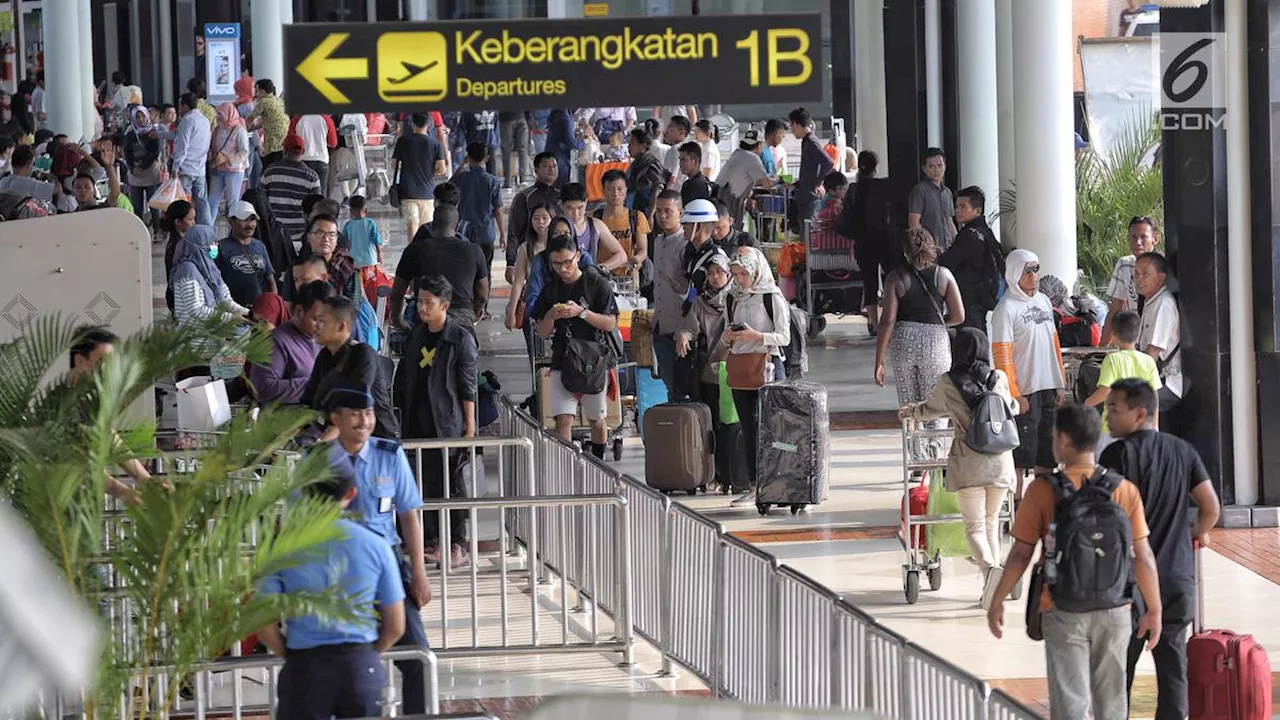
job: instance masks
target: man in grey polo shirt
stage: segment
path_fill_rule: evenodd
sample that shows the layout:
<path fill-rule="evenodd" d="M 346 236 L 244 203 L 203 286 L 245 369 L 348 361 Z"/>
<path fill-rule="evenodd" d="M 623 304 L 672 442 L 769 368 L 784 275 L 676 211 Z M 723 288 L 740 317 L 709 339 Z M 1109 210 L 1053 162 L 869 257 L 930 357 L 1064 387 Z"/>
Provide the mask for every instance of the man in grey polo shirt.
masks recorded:
<path fill-rule="evenodd" d="M 908 227 L 924 227 L 933 237 L 940 251 L 945 251 L 951 244 L 958 232 L 954 222 L 954 200 L 950 189 L 945 186 L 946 156 L 941 148 L 930 147 L 925 152 L 921 165 L 926 178 L 912 188 L 908 198 Z"/>

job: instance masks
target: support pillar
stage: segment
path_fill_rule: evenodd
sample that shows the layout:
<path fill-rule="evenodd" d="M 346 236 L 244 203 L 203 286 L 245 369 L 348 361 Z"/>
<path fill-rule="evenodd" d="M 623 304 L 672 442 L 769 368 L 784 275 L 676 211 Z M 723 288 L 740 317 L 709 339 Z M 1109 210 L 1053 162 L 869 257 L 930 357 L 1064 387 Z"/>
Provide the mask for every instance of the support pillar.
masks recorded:
<path fill-rule="evenodd" d="M 996 92 L 999 156 L 998 168 L 1000 193 L 1011 193 L 1015 186 L 1016 131 L 1014 117 L 1014 89 L 1013 76 L 1014 70 L 1012 10 L 1014 0 L 995 0 L 995 42 L 997 71 Z M 1001 217 L 997 234 L 1006 250 L 1016 247 L 1016 212 L 1005 214 L 1001 207 Z M 988 193 L 988 216 L 999 206 L 998 194 Z M 991 93 L 988 87 L 987 96 Z"/>
<path fill-rule="evenodd" d="M 841 118 L 845 121 L 846 143 L 850 142 L 855 131 L 856 107 L 854 85 L 855 65 L 854 61 L 853 20 L 853 6 L 856 0 L 828 0 L 828 8 L 831 21 L 831 90 L 833 117 Z M 843 160 L 837 166 L 842 166 Z"/>
<path fill-rule="evenodd" d="M 94 103 L 96 93 L 95 89 L 93 56 L 92 11 L 89 0 L 74 0 L 78 15 L 78 42 L 77 49 L 80 66 L 80 83 L 78 87 L 82 117 L 82 140 L 96 139 L 95 132 L 97 113 Z"/>
<path fill-rule="evenodd" d="M 253 65 L 256 79 L 271 79 L 278 88 L 282 88 L 285 78 L 283 43 L 283 7 L 289 0 L 257 0 L 251 4 L 252 39 Z"/>
<path fill-rule="evenodd" d="M 1000 135 L 997 103 L 992 102 L 991 89 L 998 85 L 996 47 L 990 40 L 995 31 L 996 21 L 995 0 L 957 0 L 957 49 L 959 92 L 959 134 L 961 165 L 960 187 L 975 185 L 981 188 L 988 197 L 987 214 L 994 214 L 997 206 L 1000 181 Z M 998 221 L 991 220 L 991 228 L 998 233 Z"/>
<path fill-rule="evenodd" d="M 1033 251 L 1039 256 L 1042 275 L 1052 274 L 1071 287 L 1077 279 L 1077 259 L 1073 130 L 1072 13 L 1070 0 L 1039 0 L 1033 3 L 1013 2 L 1014 97 L 1017 198 L 1019 217 L 1034 222 L 1034 232 L 1022 233 L 1020 247 Z"/>
<path fill-rule="evenodd" d="M 885 45 L 884 6 L 882 0 L 853 0 L 854 8 L 855 93 L 857 150 L 871 150 L 877 153 L 881 161 L 881 174 L 887 172 L 889 142 L 887 132 L 885 77 Z"/>
<path fill-rule="evenodd" d="M 920 160 L 927 145 L 924 34 L 923 30 L 924 18 L 923 6 L 914 2 L 891 2 L 883 8 L 886 116 L 894 120 L 886 129 L 888 151 L 881 154 L 881 167 L 886 168 L 893 208 L 894 222 L 901 227 L 906 227 L 906 200 L 911 189 L 921 178 Z M 892 79 L 889 78 L 888 68 L 892 68 Z"/>
<path fill-rule="evenodd" d="M 941 0 L 924 0 L 924 52 L 926 99 L 926 136 L 928 145 L 938 147 L 943 146 L 942 62 Z"/>
<path fill-rule="evenodd" d="M 79 28 L 79 8 L 77 2 L 50 3 L 45 9 L 42 22 L 46 79 L 46 111 L 48 115 L 48 124 L 53 132 L 66 134 L 70 138 L 81 138 L 83 133 L 85 93 L 81 89 L 81 64 L 78 51 L 81 46 Z"/>

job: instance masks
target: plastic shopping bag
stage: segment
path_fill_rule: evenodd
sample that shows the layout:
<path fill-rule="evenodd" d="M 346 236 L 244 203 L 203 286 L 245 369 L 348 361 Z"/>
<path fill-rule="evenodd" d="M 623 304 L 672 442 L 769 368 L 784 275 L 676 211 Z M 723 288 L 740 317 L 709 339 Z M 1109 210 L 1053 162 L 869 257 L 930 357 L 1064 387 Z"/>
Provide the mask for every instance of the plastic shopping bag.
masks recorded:
<path fill-rule="evenodd" d="M 177 406 L 178 426 L 179 430 L 211 432 L 216 430 L 231 420 L 231 412 L 224 380 L 208 377 L 192 377 L 177 383 Z"/>
<path fill-rule="evenodd" d="M 943 557 L 966 557 L 971 554 L 962 522 L 931 524 L 926 526 L 927 546 L 931 554 Z M 929 515 L 959 514 L 958 494 L 948 491 L 945 486 L 944 474 L 941 469 L 929 470 L 929 491 L 927 509 Z"/>
<path fill-rule="evenodd" d="M 726 363 L 717 363 L 719 382 L 719 411 L 721 423 L 725 425 L 739 424 L 740 418 L 732 395 L 732 391 L 727 384 L 727 374 Z"/>
<path fill-rule="evenodd" d="M 180 200 L 190 201 L 190 197 L 183 187 L 179 178 L 173 176 L 164 181 L 150 199 L 148 204 L 150 208 L 164 212 L 172 202 Z"/>

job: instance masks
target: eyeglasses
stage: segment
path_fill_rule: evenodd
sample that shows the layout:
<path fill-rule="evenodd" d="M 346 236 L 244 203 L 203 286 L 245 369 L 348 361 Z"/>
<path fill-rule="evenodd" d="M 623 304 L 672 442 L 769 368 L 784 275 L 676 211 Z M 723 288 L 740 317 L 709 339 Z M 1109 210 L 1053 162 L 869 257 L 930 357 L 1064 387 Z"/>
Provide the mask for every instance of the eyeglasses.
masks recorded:
<path fill-rule="evenodd" d="M 553 267 L 559 269 L 569 269 L 577 263 L 577 258 L 571 258 L 563 261 L 552 261 L 551 263 Z"/>
<path fill-rule="evenodd" d="M 338 232 L 327 232 L 315 230 L 310 233 L 314 237 L 322 238 L 328 240 L 336 240 L 340 237 Z"/>
<path fill-rule="evenodd" d="M 1029 264 L 1023 267 L 1023 275 L 1029 275 L 1038 273 L 1040 270 L 1040 264 Z"/>

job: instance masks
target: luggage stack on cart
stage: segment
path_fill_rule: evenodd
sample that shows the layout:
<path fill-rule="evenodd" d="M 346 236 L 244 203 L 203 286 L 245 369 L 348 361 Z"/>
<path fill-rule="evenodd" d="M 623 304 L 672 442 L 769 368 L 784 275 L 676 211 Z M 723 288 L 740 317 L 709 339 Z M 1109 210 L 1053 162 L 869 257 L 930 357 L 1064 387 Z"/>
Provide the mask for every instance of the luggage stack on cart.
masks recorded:
<path fill-rule="evenodd" d="M 920 424 L 908 418 L 902 423 L 903 457 L 903 490 L 901 531 L 899 537 L 905 552 L 905 561 L 902 567 L 904 595 L 909 604 L 915 604 L 919 598 L 921 572 L 926 573 L 931 591 L 941 589 L 943 576 L 941 561 L 942 557 L 966 557 L 969 551 L 955 494 L 945 490 L 945 470 L 955 429 L 943 423 Z M 1011 491 L 1000 514 L 1000 521 L 1010 527 L 1013 519 Z M 1014 600 L 1021 596 L 1021 584 L 1013 591 Z"/>

